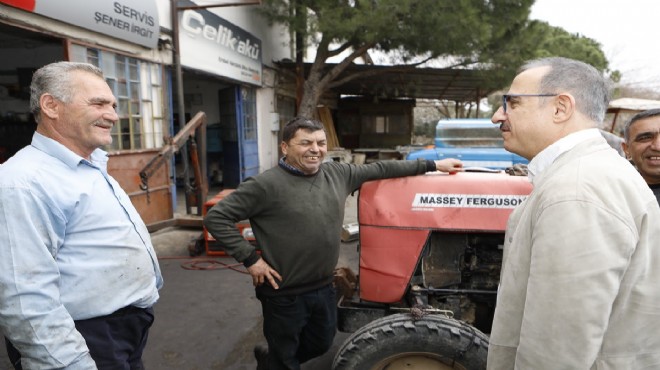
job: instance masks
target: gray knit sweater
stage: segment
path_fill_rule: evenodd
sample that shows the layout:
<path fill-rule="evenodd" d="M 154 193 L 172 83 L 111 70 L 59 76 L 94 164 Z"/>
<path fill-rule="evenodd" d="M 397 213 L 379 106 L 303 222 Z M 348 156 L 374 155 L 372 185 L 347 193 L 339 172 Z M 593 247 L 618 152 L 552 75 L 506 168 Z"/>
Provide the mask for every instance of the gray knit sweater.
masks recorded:
<path fill-rule="evenodd" d="M 232 257 L 248 266 L 259 260 L 255 247 L 244 239 L 235 227 L 236 221 L 249 220 L 263 259 L 281 274 L 283 279 L 277 292 L 266 284 L 258 288 L 265 295 L 299 294 L 322 286 L 331 282 L 338 259 L 341 233 L 346 198 L 363 183 L 370 180 L 421 174 L 435 167 L 432 161 L 385 161 L 362 165 L 357 165 L 333 162 L 323 163 L 316 174 L 309 176 L 295 174 L 279 165 L 241 183 L 236 190 L 209 210 L 204 220 L 207 229 Z"/>

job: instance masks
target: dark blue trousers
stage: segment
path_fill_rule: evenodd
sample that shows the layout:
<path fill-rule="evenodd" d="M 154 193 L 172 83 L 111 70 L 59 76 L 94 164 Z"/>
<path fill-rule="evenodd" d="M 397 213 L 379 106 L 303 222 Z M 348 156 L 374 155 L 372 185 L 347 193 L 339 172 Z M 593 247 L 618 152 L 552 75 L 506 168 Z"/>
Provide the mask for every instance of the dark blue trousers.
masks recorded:
<path fill-rule="evenodd" d="M 146 345 L 149 329 L 154 322 L 153 308 L 143 309 L 129 306 L 106 316 L 84 320 L 75 321 L 76 328 L 81 334 L 85 340 L 91 356 L 99 370 L 144 370 L 141 358 Z M 6 341 L 7 351 L 11 362 L 16 370 L 21 370 L 20 354 L 7 339 Z"/>
<path fill-rule="evenodd" d="M 257 294 L 257 298 L 261 301 L 264 320 L 263 331 L 269 347 L 268 370 L 299 370 L 301 364 L 328 351 L 332 344 L 336 332 L 337 320 L 336 297 L 335 288 L 330 284 L 319 289 L 298 295 L 287 296 L 267 297 Z"/>

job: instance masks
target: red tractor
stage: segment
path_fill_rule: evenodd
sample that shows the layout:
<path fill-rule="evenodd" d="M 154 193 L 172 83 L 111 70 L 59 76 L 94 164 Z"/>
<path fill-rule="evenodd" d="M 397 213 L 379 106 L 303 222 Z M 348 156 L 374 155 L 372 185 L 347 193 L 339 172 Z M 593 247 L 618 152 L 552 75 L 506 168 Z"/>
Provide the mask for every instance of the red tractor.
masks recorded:
<path fill-rule="evenodd" d="M 364 184 L 360 189 L 358 203 L 359 241 L 359 273 L 357 277 L 349 270 L 339 269 L 335 280 L 338 288 L 338 326 L 340 331 L 353 333 L 342 345 L 334 358 L 333 370 L 485 369 L 488 343 L 499 280 L 506 222 L 513 208 L 525 200 L 532 188 L 526 176 L 512 176 L 505 173 L 480 173 L 466 172 L 453 175 L 436 173 L 419 176 L 373 181 Z"/>

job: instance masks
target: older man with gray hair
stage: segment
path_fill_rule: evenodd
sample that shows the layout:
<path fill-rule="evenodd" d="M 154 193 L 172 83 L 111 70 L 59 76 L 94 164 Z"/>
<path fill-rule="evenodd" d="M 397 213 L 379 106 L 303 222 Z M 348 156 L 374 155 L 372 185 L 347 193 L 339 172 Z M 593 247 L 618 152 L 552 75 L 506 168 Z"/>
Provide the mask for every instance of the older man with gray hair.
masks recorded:
<path fill-rule="evenodd" d="M 529 173 L 534 189 L 524 203 L 514 210 L 507 225 L 500 284 L 490 341 L 487 367 L 491 370 L 535 369 L 575 369 L 624 370 L 660 368 L 660 251 L 657 240 L 660 233 L 660 209 L 651 191 L 638 172 L 608 145 L 597 129 L 604 116 L 609 98 L 609 84 L 600 72 L 585 63 L 564 58 L 547 58 L 528 62 L 519 71 L 492 120 L 500 125 L 506 149 L 529 159 Z"/>
<path fill-rule="evenodd" d="M 162 279 L 156 255 L 145 225 L 127 195 L 107 172 L 108 154 L 99 148 L 112 142 L 111 130 L 118 120 L 115 98 L 98 67 L 83 63 L 59 62 L 44 66 L 34 73 L 31 86 L 31 110 L 38 125 L 30 145 L 21 150 L 0 167 L 0 328 L 6 339 L 8 354 L 15 369 L 143 369 L 141 358 L 149 329 L 154 319 L 152 305 L 158 300 Z"/>

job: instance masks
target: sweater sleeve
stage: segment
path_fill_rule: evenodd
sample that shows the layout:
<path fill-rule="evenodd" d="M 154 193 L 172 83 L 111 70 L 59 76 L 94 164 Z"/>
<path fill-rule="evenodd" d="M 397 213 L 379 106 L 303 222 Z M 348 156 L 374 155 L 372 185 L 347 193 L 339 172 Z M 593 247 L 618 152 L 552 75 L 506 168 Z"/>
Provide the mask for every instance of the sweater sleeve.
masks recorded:
<path fill-rule="evenodd" d="M 204 224 L 208 231 L 222 246 L 226 252 L 239 262 L 248 267 L 257 262 L 259 258 L 255 247 L 243 237 L 236 226 L 237 222 L 248 219 L 254 214 L 259 212 L 264 202 L 262 197 L 264 193 L 262 188 L 258 185 L 256 181 L 251 178 L 240 184 L 238 188 L 213 206 L 207 213 L 204 219 Z"/>
<path fill-rule="evenodd" d="M 348 178 L 350 183 L 349 185 L 350 189 L 354 190 L 360 187 L 365 182 L 380 179 L 402 177 L 423 174 L 429 171 L 427 160 L 418 159 L 416 160 L 404 160 L 382 161 L 361 165 L 346 165 L 349 172 Z M 435 170 L 435 163 L 433 163 L 433 170 Z"/>
<path fill-rule="evenodd" d="M 426 172 L 432 172 L 437 171 L 437 167 L 435 161 L 433 160 L 426 160 Z"/>

